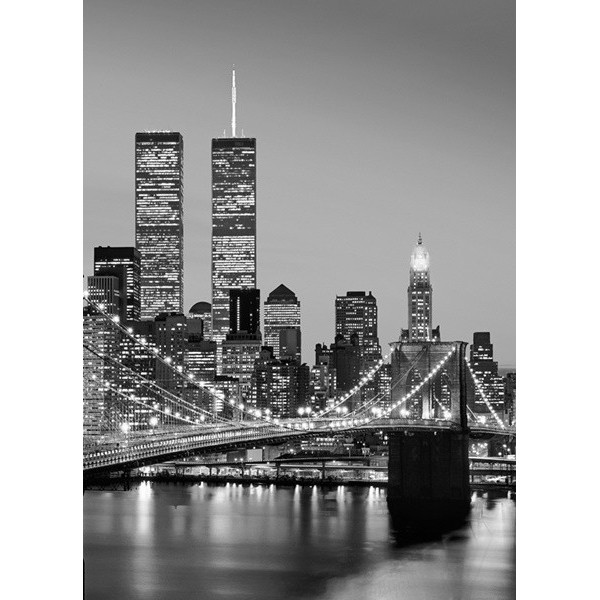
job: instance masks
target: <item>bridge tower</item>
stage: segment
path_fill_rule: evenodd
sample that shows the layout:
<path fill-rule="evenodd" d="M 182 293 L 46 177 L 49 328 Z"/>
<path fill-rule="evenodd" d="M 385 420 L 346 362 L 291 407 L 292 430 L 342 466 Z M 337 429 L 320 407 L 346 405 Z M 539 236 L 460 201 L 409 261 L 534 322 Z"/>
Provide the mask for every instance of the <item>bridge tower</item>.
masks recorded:
<path fill-rule="evenodd" d="M 388 435 L 389 452 L 387 501 L 395 529 L 442 530 L 460 523 L 467 515 L 470 505 L 468 447 L 469 437 L 467 424 L 466 385 L 468 373 L 464 358 L 467 346 L 466 342 L 397 342 L 392 345 L 392 403 L 400 399 L 420 384 L 424 383 L 418 392 L 391 413 L 391 418 L 404 417 L 416 424 L 432 424 L 431 428 L 421 430 L 417 427 Z M 443 361 L 443 365 L 431 376 L 432 371 Z M 451 352 L 450 358 L 443 359 Z"/>

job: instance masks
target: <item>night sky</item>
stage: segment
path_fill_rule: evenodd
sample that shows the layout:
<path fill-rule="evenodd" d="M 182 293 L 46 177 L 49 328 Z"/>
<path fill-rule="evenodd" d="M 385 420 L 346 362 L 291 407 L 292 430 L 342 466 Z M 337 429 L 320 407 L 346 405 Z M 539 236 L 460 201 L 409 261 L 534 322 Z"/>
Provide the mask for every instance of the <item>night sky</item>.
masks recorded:
<path fill-rule="evenodd" d="M 257 241 L 258 283 L 262 300 L 282 282 L 295 292 L 302 303 L 303 361 L 313 364 L 315 342 L 334 342 L 334 297 L 349 290 L 373 291 L 379 306 L 379 338 L 384 349 L 407 325 L 407 291 L 410 253 L 420 231 L 430 253 L 433 290 L 433 325 L 441 325 L 442 340 L 472 340 L 473 331 L 490 331 L 497 361 L 503 366 L 515 365 L 515 3 L 493 0 L 359 0 L 220 0 L 216 1 L 84 0 L 84 275 L 92 274 L 94 245 L 134 245 L 134 132 L 159 128 L 180 131 L 184 138 L 184 185 L 185 311 L 198 300 L 211 301 L 210 270 L 211 193 L 210 138 L 229 134 L 231 65 L 236 64 L 238 133 L 257 138 Z"/>

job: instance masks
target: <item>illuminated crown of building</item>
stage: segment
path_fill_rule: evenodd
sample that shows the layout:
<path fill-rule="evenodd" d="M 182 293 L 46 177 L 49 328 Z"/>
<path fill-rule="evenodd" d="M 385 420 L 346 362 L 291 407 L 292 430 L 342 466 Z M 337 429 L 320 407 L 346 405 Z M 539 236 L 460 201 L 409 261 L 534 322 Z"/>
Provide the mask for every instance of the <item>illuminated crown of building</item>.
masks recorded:
<path fill-rule="evenodd" d="M 414 247 L 411 256 L 410 266 L 412 271 L 420 271 L 418 272 L 428 271 L 430 263 L 429 257 L 429 253 L 425 245 L 423 245 L 421 234 L 420 232 L 417 243 Z"/>

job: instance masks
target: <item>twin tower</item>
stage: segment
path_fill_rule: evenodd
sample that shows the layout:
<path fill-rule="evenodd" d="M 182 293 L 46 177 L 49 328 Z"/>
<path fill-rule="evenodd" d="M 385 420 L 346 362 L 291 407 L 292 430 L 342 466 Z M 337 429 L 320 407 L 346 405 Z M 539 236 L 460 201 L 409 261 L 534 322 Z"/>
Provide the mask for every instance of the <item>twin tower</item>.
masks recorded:
<path fill-rule="evenodd" d="M 135 155 L 136 186 L 135 221 L 136 248 L 140 253 L 141 275 L 141 318 L 150 320 L 165 312 L 183 313 L 183 139 L 181 133 L 166 131 L 148 131 L 136 134 Z M 212 238 L 211 259 L 213 340 L 222 342 L 229 330 L 229 289 L 256 288 L 257 279 L 256 242 L 256 139 L 236 136 L 236 93 L 234 68 L 232 82 L 232 137 L 212 138 Z"/>
<path fill-rule="evenodd" d="M 183 138 L 180 133 L 167 131 L 147 131 L 136 134 L 135 147 L 136 196 L 135 201 L 135 229 L 136 247 L 140 254 L 141 319 L 152 320 L 160 313 L 171 312 L 183 313 L 184 270 L 183 265 Z M 256 225 L 256 139 L 236 136 L 236 89 L 234 68 L 232 76 L 231 100 L 232 104 L 231 137 L 212 138 L 212 234 L 211 257 L 212 309 L 212 335 L 219 348 L 229 332 L 229 290 L 257 288 Z M 402 341 L 439 341 L 439 330 L 432 331 L 432 291 L 429 274 L 429 255 L 420 235 L 412 253 L 408 297 L 408 329 L 402 331 Z"/>

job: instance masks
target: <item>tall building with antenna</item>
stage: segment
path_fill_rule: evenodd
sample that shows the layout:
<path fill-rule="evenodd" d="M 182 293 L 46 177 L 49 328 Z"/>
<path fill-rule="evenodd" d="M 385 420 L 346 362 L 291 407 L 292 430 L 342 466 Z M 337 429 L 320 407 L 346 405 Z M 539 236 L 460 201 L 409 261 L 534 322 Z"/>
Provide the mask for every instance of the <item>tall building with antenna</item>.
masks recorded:
<path fill-rule="evenodd" d="M 236 87 L 234 66 L 232 74 L 232 104 L 231 137 L 212 138 L 212 261 L 211 268 L 212 290 L 212 324 L 213 340 L 217 342 L 217 372 L 221 373 L 222 344 L 229 330 L 229 290 L 257 288 L 256 265 L 256 138 L 236 137 Z"/>
<path fill-rule="evenodd" d="M 408 342 L 432 341 L 432 287 L 430 281 L 429 267 L 430 263 L 428 250 L 423 244 L 420 232 L 417 243 L 413 249 L 410 264 L 410 281 L 408 289 Z"/>

